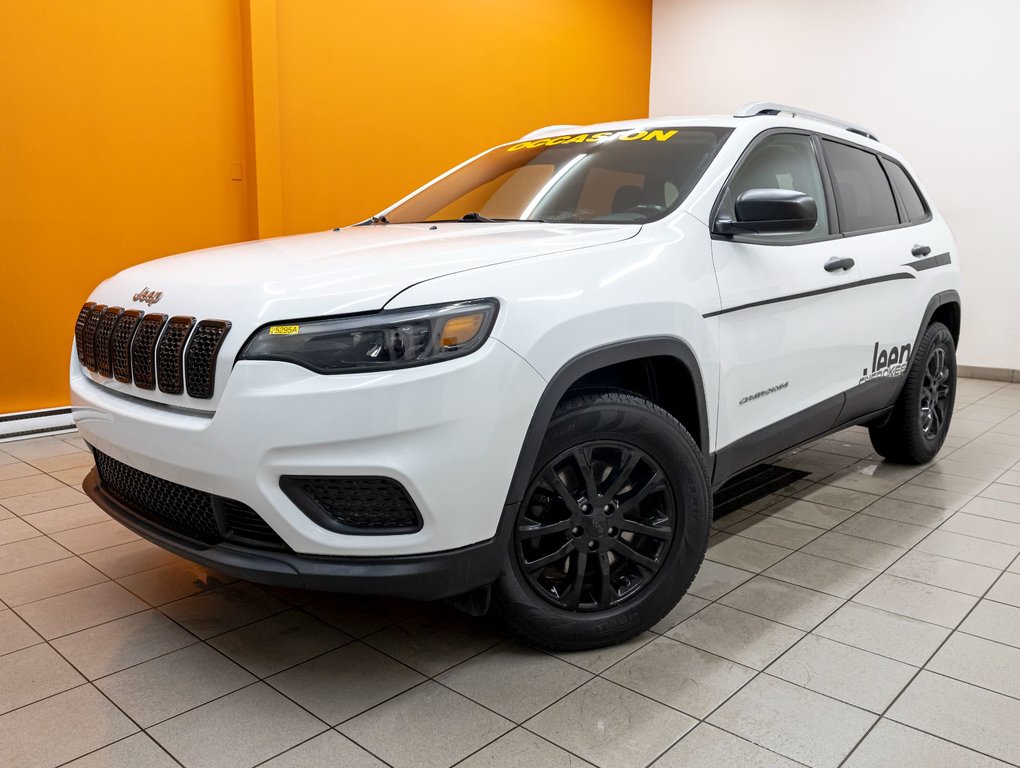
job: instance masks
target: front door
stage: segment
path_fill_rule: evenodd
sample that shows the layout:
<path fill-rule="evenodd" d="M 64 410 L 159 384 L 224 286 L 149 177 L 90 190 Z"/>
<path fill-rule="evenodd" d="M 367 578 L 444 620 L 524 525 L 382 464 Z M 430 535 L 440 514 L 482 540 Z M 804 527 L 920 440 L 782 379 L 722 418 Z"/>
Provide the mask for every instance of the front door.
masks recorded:
<path fill-rule="evenodd" d="M 857 382 L 847 356 L 856 340 L 856 289 L 861 270 L 842 260 L 849 254 L 832 215 L 831 193 L 819 167 L 820 143 L 811 134 L 780 130 L 760 135 L 745 153 L 726 185 L 716 215 L 733 215 L 733 202 L 745 190 L 763 188 L 795 189 L 815 199 L 819 220 L 812 232 L 788 234 L 712 236 L 713 255 L 722 306 L 712 319 L 716 323 L 721 356 L 716 481 L 794 444 L 807 440 L 834 425 L 845 400 L 844 392 Z"/>

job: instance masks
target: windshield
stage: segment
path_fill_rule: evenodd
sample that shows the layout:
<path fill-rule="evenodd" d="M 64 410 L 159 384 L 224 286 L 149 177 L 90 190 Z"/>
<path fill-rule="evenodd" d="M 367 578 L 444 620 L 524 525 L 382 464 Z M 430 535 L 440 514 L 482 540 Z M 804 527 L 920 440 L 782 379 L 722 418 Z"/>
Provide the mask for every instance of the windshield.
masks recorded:
<path fill-rule="evenodd" d="M 732 129 L 713 127 L 686 127 L 573 134 L 530 140 L 495 148 L 421 191 L 386 214 L 386 223 L 453 221 L 530 221 L 603 224 L 618 223 L 644 223 L 658 219 L 678 206 L 690 192 Z"/>

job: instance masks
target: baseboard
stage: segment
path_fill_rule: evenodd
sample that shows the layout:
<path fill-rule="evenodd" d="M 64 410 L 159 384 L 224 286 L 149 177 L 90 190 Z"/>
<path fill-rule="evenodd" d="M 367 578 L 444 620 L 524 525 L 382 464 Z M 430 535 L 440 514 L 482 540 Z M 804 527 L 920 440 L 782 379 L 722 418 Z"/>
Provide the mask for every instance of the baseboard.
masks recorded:
<path fill-rule="evenodd" d="M 67 407 L 20 412 L 0 415 L 0 442 L 42 435 L 59 434 L 74 431 L 74 424 L 71 418 L 71 409 Z"/>
<path fill-rule="evenodd" d="M 958 375 L 961 377 L 1006 382 L 1020 383 L 1020 370 L 1014 369 L 977 366 L 972 366 L 958 365 Z"/>

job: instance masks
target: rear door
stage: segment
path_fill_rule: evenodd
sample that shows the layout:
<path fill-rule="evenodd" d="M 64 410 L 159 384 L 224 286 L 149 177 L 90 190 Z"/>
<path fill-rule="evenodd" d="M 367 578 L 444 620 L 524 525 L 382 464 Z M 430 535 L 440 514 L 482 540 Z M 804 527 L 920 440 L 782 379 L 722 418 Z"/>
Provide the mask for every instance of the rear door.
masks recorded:
<path fill-rule="evenodd" d="M 825 138 L 821 141 L 837 205 L 841 231 L 860 272 L 862 283 L 857 292 L 859 301 L 856 326 L 849 353 L 860 377 L 847 392 L 847 400 L 841 420 L 856 418 L 884 408 L 895 400 L 910 362 L 920 324 L 932 292 L 926 275 L 944 257 L 931 247 L 939 239 L 928 208 L 903 169 L 892 160 L 851 143 Z"/>
<path fill-rule="evenodd" d="M 710 316 L 717 323 L 721 369 L 716 480 L 833 427 L 845 401 L 844 392 L 857 381 L 846 357 L 858 341 L 856 287 L 861 271 L 854 267 L 833 269 L 831 262 L 847 255 L 833 214 L 829 182 L 818 161 L 821 146 L 812 134 L 779 128 L 755 138 L 727 181 L 712 218 L 733 214 L 734 199 L 749 188 L 787 188 L 810 195 L 818 205 L 819 218 L 815 229 L 807 233 L 759 235 L 712 236 L 712 244 L 722 309 Z"/>

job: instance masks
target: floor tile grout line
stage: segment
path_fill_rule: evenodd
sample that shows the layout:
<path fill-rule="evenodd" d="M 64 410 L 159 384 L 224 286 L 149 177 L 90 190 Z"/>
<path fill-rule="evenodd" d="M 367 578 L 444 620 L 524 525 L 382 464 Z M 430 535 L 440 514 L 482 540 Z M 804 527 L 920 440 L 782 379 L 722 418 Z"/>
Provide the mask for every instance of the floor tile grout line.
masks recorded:
<path fill-rule="evenodd" d="M 962 626 L 988 593 L 995 585 L 1002 576 L 1001 572 L 998 578 L 986 589 L 982 596 L 978 598 L 956 625 L 939 644 L 912 676 L 906 684 L 886 707 L 878 718 L 839 764 L 839 768 L 841 768 L 850 757 L 859 747 L 873 730 L 876 724 L 885 718 L 902 696 L 918 678 L 922 672 L 927 671 L 927 666 L 938 654 L 949 640 Z M 1002 572 L 1003 574 L 1020 559 L 1019 553 Z M 971 750 L 982 754 L 978 750 Z"/>
<path fill-rule="evenodd" d="M 213 589 L 202 591 L 166 602 L 154 605 L 114 580 L 107 578 L 106 581 L 74 589 L 64 593 L 26 603 L 10 608 L 12 611 L 54 598 L 64 596 L 109 583 L 115 584 L 133 597 L 144 603 L 145 607 L 108 620 L 74 630 L 45 640 L 56 640 L 113 623 L 117 621 L 149 611 L 154 610 L 170 620 L 174 619 L 160 609 L 167 606 L 191 598 L 212 593 L 228 586 L 238 583 L 243 583 L 265 592 L 253 583 L 237 580 L 220 585 Z M 206 639 L 211 639 L 235 630 L 243 628 L 283 612 L 288 609 L 282 609 L 220 633 L 211 635 Z M 36 631 L 32 624 L 23 616 L 19 612 L 18 617 Z M 205 640 L 195 635 L 201 641 Z"/>
<path fill-rule="evenodd" d="M 172 755 L 143 729 L 117 739 L 104 745 L 72 758 L 55 766 L 55 768 L 63 768 L 77 761 L 102 751 L 117 744 L 132 738 L 141 734 L 151 741 L 161 750 L 178 766 L 185 768 L 183 764 Z"/>
<path fill-rule="evenodd" d="M 127 617 L 137 615 L 151 609 L 147 603 L 145 607 L 99 623 L 47 638 L 40 633 L 31 622 L 31 621 L 19 612 L 18 610 L 42 601 L 35 601 L 35 602 L 15 607 L 9 609 L 17 613 L 18 617 L 43 638 L 45 642 L 61 639 L 78 632 L 106 625 Z M 106 582 L 101 582 L 91 586 L 102 586 Z M 81 589 L 87 589 L 87 587 Z"/>
<path fill-rule="evenodd" d="M 920 670 L 925 671 L 930 674 L 960 683 L 999 696 L 1015 701 L 1020 703 L 1020 694 L 1014 694 L 1008 693 L 977 683 L 947 673 L 925 667 Z M 953 636 L 958 634 L 963 635 L 981 640 L 989 640 L 978 635 L 975 635 L 957 630 L 953 630 L 947 638 L 947 642 Z M 1005 647 L 1015 650 L 1020 650 L 1013 646 L 1005 645 Z"/>
<path fill-rule="evenodd" d="M 64 591 L 55 593 L 29 601 L 17 604 L 18 606 L 28 605 L 55 597 L 59 597 L 94 586 L 108 582 L 112 582 L 117 583 L 116 580 L 110 578 L 105 574 L 89 564 L 77 555 L 58 559 L 10 572 L 0 575 L 0 579 L 11 574 L 19 573 L 21 571 L 33 568 L 40 568 L 73 559 L 77 559 L 102 576 L 104 580 L 94 583 L 72 588 Z"/>
<path fill-rule="evenodd" d="M 363 750 L 388 768 L 393 768 L 392 763 L 385 760 L 377 754 L 344 734 L 338 731 L 336 727 L 329 727 L 328 729 L 303 740 L 272 756 L 253 765 L 251 768 L 259 768 L 276 759 L 283 756 L 296 749 L 328 733 L 336 733 L 343 738 L 348 740 L 358 748 Z"/>
<path fill-rule="evenodd" d="M 1001 763 L 1005 766 L 1016 766 L 1017 764 L 1012 763 L 1005 759 L 994 756 L 973 747 L 970 747 L 939 734 L 931 732 L 915 725 L 906 723 L 889 716 L 883 716 L 878 722 L 887 721 L 900 726 L 929 736 L 936 739 L 953 745 L 962 749 Z M 843 763 L 836 767 L 841 768 Z M 860 746 L 859 743 L 855 749 Z"/>
<path fill-rule="evenodd" d="M 515 727 L 493 740 L 469 753 L 449 766 L 449 768 L 455 768 L 501 739 L 509 735 L 518 729 L 533 736 L 546 743 L 568 754 L 578 758 L 586 766 L 592 766 L 592 768 L 598 768 L 595 764 L 587 760 L 576 753 L 571 751 L 564 746 L 557 744 L 526 728 L 521 724 L 515 724 Z"/>
<path fill-rule="evenodd" d="M 973 593 L 963 591 L 923 581 L 919 579 L 897 574 L 888 573 L 888 569 L 879 575 L 888 576 L 905 581 L 908 581 L 935 589 L 937 589 L 972 598 L 977 598 L 980 596 Z M 922 551 L 922 554 L 930 555 L 933 557 L 941 557 L 940 555 L 936 555 Z M 989 566 L 976 566 L 979 567 L 985 567 L 990 568 Z M 909 549 L 908 554 L 914 550 Z M 935 624 L 932 622 L 926 622 L 924 623 Z M 915 620 L 924 621 L 926 620 L 916 619 Z"/>
<path fill-rule="evenodd" d="M 46 512 L 61 510 L 76 506 L 90 501 L 86 495 L 82 493 L 82 499 L 68 504 L 61 504 L 56 506 L 24 513 L 19 513 L 6 506 L 5 502 L 27 496 L 33 496 L 38 494 L 56 490 L 64 490 L 64 488 L 52 488 L 42 491 L 32 492 L 15 496 L 0 498 L 0 504 L 19 519 L 24 520 L 25 517 Z M 47 473 L 41 473 L 45 476 L 61 482 Z M 65 488 L 73 488 L 65 484 Z"/>

